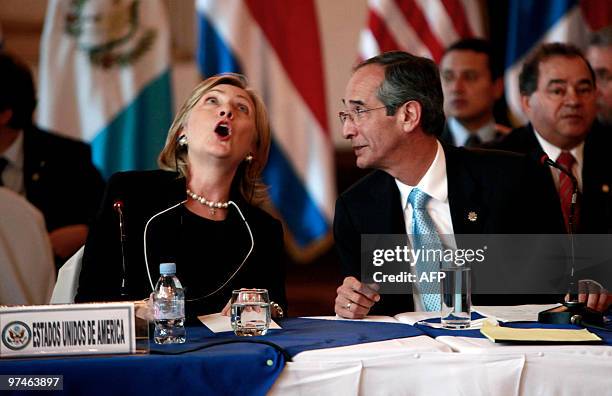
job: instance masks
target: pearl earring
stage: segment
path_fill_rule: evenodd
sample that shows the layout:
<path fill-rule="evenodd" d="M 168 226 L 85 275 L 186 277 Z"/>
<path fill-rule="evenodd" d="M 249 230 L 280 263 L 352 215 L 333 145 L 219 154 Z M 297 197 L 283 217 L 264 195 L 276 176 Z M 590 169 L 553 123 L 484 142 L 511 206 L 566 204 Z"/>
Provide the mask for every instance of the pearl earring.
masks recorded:
<path fill-rule="evenodd" d="M 250 154 L 249 154 L 245 157 L 245 161 L 250 163 L 251 161 L 252 163 L 253 158 L 254 157 Z"/>
<path fill-rule="evenodd" d="M 181 135 L 178 139 L 177 141 L 179 146 L 182 147 L 186 147 L 187 145 L 187 139 L 186 135 Z"/>

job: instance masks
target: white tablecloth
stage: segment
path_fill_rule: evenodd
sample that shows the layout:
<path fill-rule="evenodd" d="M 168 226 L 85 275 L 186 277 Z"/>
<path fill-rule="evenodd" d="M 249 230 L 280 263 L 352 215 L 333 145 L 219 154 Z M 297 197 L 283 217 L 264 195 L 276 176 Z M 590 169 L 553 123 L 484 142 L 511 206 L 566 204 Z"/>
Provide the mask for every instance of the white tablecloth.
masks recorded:
<path fill-rule="evenodd" d="M 331 394 L 335 396 L 346 395 L 577 395 L 597 395 L 612 394 L 612 347 L 591 345 L 585 346 L 511 346 L 495 344 L 485 339 L 445 336 L 434 339 L 424 336 L 305 352 L 296 355 L 293 362 L 289 362 L 271 390 L 270 395 L 306 395 Z M 421 313 L 403 314 L 402 318 L 422 319 L 428 315 Z M 389 317 L 377 317 L 368 319 L 397 323 L 396 319 Z"/>

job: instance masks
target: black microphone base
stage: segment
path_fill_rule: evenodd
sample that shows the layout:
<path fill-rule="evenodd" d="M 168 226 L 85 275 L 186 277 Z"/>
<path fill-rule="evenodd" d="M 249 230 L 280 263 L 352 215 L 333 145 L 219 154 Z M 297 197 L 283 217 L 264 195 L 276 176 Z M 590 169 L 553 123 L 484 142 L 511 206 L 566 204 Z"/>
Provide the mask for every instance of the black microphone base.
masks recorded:
<path fill-rule="evenodd" d="M 574 324 L 579 325 L 602 326 L 604 325 L 603 314 L 587 307 L 584 303 L 574 302 L 564 302 L 561 306 L 540 312 L 538 315 L 538 323 L 555 324 Z"/>

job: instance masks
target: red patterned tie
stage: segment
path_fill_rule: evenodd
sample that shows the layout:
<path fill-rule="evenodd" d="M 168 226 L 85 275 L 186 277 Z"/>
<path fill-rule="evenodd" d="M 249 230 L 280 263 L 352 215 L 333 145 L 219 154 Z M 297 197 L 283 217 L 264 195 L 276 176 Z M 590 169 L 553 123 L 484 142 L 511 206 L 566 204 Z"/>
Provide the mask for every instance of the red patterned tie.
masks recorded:
<path fill-rule="evenodd" d="M 574 187 L 572 181 L 569 176 L 562 172 L 559 173 L 559 194 L 561 206 L 567 231 L 570 231 L 569 219 L 573 192 L 574 192 Z M 571 153 L 567 151 L 562 151 L 556 161 L 560 165 L 565 168 L 568 172 L 572 173 L 572 169 L 575 162 L 575 159 Z M 576 231 L 579 218 L 578 202 L 577 201 L 574 208 L 573 225 L 573 231 Z"/>

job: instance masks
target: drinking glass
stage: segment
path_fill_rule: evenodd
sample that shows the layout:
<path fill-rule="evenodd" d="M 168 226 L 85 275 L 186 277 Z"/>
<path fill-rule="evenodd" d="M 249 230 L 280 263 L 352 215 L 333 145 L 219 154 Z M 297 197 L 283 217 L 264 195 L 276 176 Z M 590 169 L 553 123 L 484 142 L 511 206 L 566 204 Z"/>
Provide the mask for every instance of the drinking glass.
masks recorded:
<path fill-rule="evenodd" d="M 441 280 L 441 322 L 443 327 L 455 329 L 466 328 L 470 328 L 471 316 L 471 269 L 467 266 L 459 266 L 453 265 L 449 267 L 442 267 L 441 270 L 446 276 Z"/>
<path fill-rule="evenodd" d="M 231 324 L 235 334 L 239 336 L 254 336 L 265 335 L 269 328 L 271 315 L 270 303 L 267 289 L 242 289 L 232 291 L 231 306 Z"/>

